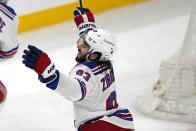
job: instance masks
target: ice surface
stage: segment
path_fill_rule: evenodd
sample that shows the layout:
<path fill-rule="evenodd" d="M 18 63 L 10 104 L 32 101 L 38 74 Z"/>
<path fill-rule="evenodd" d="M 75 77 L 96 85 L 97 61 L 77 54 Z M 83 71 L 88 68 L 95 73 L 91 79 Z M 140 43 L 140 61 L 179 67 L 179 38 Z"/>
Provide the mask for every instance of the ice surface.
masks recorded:
<path fill-rule="evenodd" d="M 151 88 L 158 78 L 159 77 L 158 70 L 162 60 L 170 56 L 181 47 L 185 33 L 192 0 L 175 0 L 171 1 L 167 0 L 155 0 L 155 1 L 142 4 L 128 6 L 106 12 L 95 16 L 98 27 L 112 32 L 116 37 L 118 41 L 118 48 L 116 58 L 114 63 L 117 85 L 118 100 L 121 105 L 130 109 L 133 115 L 136 131 L 196 131 L 196 124 L 184 123 L 151 118 L 139 113 L 135 108 L 135 99 L 142 93 Z M 53 91 L 48 89 L 38 81 L 36 73 L 26 68 L 22 63 L 22 53 L 29 43 L 35 45 L 47 53 L 60 71 L 68 74 L 69 70 L 75 65 L 74 59 L 77 52 L 75 44 L 78 38 L 76 29 L 73 21 L 69 21 L 49 27 L 43 28 L 38 30 L 25 33 L 19 36 L 20 46 L 18 53 L 14 58 L 0 62 L 0 80 L 2 80 L 6 86 L 8 90 L 7 102 L 4 108 L 0 114 L 0 131 L 70 131 L 74 131 L 73 120 L 73 110 L 72 103 L 64 99 Z"/>

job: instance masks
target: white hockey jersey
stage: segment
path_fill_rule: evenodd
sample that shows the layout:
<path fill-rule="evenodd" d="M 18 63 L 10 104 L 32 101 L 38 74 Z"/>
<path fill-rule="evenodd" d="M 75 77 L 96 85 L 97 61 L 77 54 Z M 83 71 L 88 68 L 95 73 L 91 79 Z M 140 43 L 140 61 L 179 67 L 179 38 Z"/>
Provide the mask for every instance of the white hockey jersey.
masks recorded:
<path fill-rule="evenodd" d="M 75 127 L 78 128 L 81 124 L 88 123 L 98 119 L 106 121 L 116 125 L 123 128 L 134 129 L 133 123 L 133 119 L 128 109 L 123 108 L 118 105 L 116 93 L 116 87 L 114 74 L 108 66 L 104 66 L 99 65 L 95 62 L 84 62 L 86 63 L 81 63 L 75 66 L 71 71 L 69 76 L 64 75 L 60 73 L 58 79 L 49 86 L 57 86 L 55 87 L 48 87 L 55 89 L 56 87 L 56 91 L 65 98 L 69 100 L 73 101 L 75 118 Z"/>
<path fill-rule="evenodd" d="M 12 8 L 2 3 L 0 3 L 0 58 L 8 58 L 12 56 L 17 52 L 18 46 L 18 25 L 19 21 L 15 12 Z"/>

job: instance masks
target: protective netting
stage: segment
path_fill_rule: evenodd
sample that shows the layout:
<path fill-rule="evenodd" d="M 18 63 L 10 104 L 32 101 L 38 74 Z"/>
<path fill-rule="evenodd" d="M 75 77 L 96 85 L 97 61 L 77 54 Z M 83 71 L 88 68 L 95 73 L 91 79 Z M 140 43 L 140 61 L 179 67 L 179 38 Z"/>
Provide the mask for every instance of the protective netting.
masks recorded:
<path fill-rule="evenodd" d="M 193 6 L 190 16 L 188 27 L 182 48 L 176 53 L 171 57 L 163 61 L 160 66 L 160 78 L 149 93 L 139 98 L 139 101 L 137 101 L 137 106 L 139 110 L 146 114 L 154 116 L 167 118 L 179 120 L 184 121 L 196 122 L 196 8 Z"/>

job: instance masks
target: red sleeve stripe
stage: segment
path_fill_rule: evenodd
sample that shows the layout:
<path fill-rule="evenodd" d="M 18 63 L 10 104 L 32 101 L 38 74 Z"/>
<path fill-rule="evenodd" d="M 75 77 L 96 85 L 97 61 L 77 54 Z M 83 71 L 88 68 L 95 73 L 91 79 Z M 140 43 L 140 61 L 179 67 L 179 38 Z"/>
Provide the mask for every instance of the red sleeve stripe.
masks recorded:
<path fill-rule="evenodd" d="M 93 73 L 103 68 L 104 67 L 106 66 L 104 64 L 103 66 L 99 66 L 93 69 L 92 71 Z"/>
<path fill-rule="evenodd" d="M 86 87 L 85 83 L 77 79 L 80 85 L 81 89 L 82 97 L 79 101 L 81 101 L 83 98 L 84 100 L 84 98 L 86 95 L 87 90 Z"/>
<path fill-rule="evenodd" d="M 15 51 L 9 54 L 3 54 L 2 50 L 1 52 L 0 50 L 0 58 L 7 58 L 11 57 L 15 54 L 16 54 L 17 51 Z"/>
<path fill-rule="evenodd" d="M 0 58 L 7 58 L 11 57 L 15 54 L 16 54 L 18 47 L 17 45 L 17 47 L 9 51 L 4 52 L 6 51 L 1 51 L 0 49 Z"/>
<path fill-rule="evenodd" d="M 11 13 L 11 12 L 1 5 L 0 4 L 0 8 L 3 12 L 4 13 L 7 15 L 9 16 L 7 17 L 11 17 L 9 18 L 14 19 L 15 15 Z"/>
<path fill-rule="evenodd" d="M 120 118 L 124 120 L 131 121 L 133 121 L 133 118 L 131 114 L 128 109 L 121 109 L 123 110 L 119 110 L 117 111 L 113 114 L 110 116 L 115 116 Z"/>
<path fill-rule="evenodd" d="M 125 118 L 129 118 L 133 116 L 130 114 L 121 114 L 119 113 L 118 115 Z"/>

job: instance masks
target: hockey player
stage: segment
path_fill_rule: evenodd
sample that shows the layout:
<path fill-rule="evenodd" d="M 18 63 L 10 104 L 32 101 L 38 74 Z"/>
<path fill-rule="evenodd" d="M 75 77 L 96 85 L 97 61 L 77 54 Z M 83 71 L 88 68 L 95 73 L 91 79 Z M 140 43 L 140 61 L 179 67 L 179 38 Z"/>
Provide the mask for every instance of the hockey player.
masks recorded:
<path fill-rule="evenodd" d="M 116 85 L 115 77 L 113 67 L 111 62 L 111 58 L 116 50 L 116 41 L 112 34 L 108 32 L 101 29 L 96 29 L 93 15 L 88 9 L 84 9 L 85 14 L 81 14 L 80 8 L 77 8 L 74 13 L 75 18 L 74 19 L 77 26 L 79 30 L 80 38 L 77 43 L 78 53 L 76 57 L 77 64 L 72 68 L 69 75 L 65 75 L 59 72 L 51 61 L 47 54 L 36 47 L 31 45 L 28 46 L 28 50 L 24 50 L 23 61 L 26 67 L 33 69 L 38 75 L 39 80 L 43 83 L 45 83 L 47 87 L 55 91 L 61 95 L 66 99 L 72 101 L 74 106 L 75 122 L 75 127 L 80 131 L 134 131 L 133 119 L 128 109 L 119 106 L 118 101 L 117 103 Z"/>
<path fill-rule="evenodd" d="M 5 104 L 7 95 L 7 90 L 3 83 L 2 83 L 0 79 L 0 111 L 1 111 Z"/>
<path fill-rule="evenodd" d="M 14 9 L 7 5 L 7 1 L 9 0 L 0 0 L 0 59 L 4 59 L 12 57 L 17 52 L 18 48 L 18 31 L 17 33 L 18 27 L 18 19 L 14 10 Z"/>

